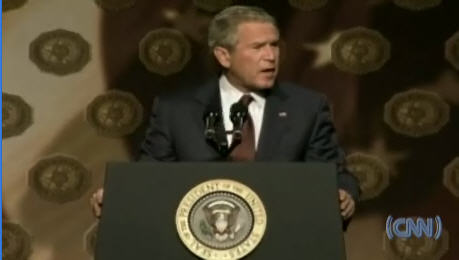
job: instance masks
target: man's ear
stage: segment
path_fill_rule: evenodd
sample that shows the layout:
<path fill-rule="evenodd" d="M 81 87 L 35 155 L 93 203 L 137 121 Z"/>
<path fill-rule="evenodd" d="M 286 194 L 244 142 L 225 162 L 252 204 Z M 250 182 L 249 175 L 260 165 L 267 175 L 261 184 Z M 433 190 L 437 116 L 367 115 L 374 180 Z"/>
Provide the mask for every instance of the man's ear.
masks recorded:
<path fill-rule="evenodd" d="M 230 57 L 231 57 L 229 50 L 223 47 L 218 46 L 213 49 L 213 53 L 216 58 L 222 67 L 226 68 L 226 69 L 230 67 L 231 63 Z"/>

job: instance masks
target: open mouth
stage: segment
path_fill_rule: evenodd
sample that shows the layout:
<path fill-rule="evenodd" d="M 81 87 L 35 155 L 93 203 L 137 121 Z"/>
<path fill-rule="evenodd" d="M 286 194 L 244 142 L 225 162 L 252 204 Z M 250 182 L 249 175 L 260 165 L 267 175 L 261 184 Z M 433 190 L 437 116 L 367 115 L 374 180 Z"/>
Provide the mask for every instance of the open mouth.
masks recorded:
<path fill-rule="evenodd" d="M 269 68 L 261 70 L 262 73 L 274 73 L 275 72 L 275 68 Z"/>

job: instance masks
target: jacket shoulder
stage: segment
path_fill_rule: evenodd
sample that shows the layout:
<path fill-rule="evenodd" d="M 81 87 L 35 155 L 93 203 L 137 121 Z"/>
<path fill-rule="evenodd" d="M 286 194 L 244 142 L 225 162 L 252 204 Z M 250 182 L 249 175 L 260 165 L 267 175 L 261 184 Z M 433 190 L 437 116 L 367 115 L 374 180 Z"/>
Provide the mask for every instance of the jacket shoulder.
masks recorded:
<path fill-rule="evenodd" d="M 176 105 L 185 104 L 191 101 L 195 94 L 198 88 L 197 86 L 190 86 L 186 88 L 181 87 L 173 90 L 166 91 L 154 97 L 154 101 L 159 101 L 163 104 L 167 104 Z"/>
<path fill-rule="evenodd" d="M 279 84 L 279 88 L 291 99 L 293 99 L 299 101 L 313 103 L 317 102 L 318 103 L 323 102 L 327 99 L 326 98 L 324 94 L 309 88 L 300 85 L 295 83 L 289 82 L 283 82 Z"/>

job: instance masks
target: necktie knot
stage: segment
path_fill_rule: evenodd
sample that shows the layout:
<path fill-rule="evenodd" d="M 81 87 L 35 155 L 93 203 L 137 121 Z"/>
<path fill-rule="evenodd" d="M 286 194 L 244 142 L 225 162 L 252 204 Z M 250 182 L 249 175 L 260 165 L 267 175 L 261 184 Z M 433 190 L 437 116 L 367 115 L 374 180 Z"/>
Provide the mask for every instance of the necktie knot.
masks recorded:
<path fill-rule="evenodd" d="M 253 101 L 253 97 L 251 95 L 247 94 L 243 95 L 240 99 L 239 102 L 245 106 L 246 107 L 248 107 L 251 102 Z"/>

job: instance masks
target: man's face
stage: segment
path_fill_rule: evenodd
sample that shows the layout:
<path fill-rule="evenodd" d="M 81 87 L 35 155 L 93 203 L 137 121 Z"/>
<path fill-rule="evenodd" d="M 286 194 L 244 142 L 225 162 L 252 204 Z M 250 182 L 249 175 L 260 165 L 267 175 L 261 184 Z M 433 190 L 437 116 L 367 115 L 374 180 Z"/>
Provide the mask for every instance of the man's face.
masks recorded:
<path fill-rule="evenodd" d="M 223 62 L 219 59 L 221 64 L 228 70 L 227 76 L 231 83 L 248 91 L 267 89 L 273 86 L 278 72 L 279 52 L 279 33 L 277 29 L 273 24 L 265 22 L 246 22 L 239 25 L 237 33 L 237 42 L 232 50 L 227 50 L 226 60 Z"/>

